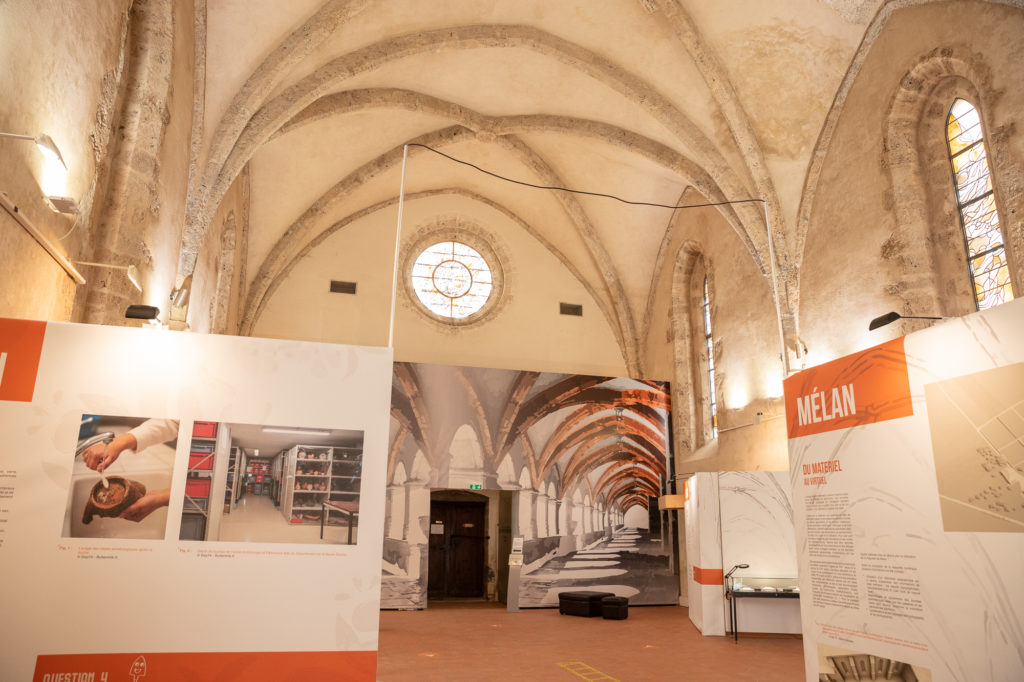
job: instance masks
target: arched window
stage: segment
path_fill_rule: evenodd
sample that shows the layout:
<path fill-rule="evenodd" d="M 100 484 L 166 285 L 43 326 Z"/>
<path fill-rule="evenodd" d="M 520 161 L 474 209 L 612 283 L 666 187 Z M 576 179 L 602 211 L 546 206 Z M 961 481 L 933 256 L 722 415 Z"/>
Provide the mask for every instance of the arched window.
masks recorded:
<path fill-rule="evenodd" d="M 1005 242 L 1000 226 L 993 185 L 983 139 L 983 133 L 979 113 L 968 101 L 957 98 L 950 108 L 946 126 L 948 148 L 956 190 L 956 199 L 966 250 L 968 266 L 975 293 L 975 304 L 980 311 L 1013 299 L 1009 268 L 1004 247 Z"/>
<path fill-rule="evenodd" d="M 707 358 L 706 362 L 708 378 L 708 395 L 709 411 L 712 439 L 718 436 L 717 421 L 717 401 L 715 385 L 715 374 L 713 344 L 710 313 L 710 301 L 707 277 L 705 276 L 703 283 L 702 308 Z"/>

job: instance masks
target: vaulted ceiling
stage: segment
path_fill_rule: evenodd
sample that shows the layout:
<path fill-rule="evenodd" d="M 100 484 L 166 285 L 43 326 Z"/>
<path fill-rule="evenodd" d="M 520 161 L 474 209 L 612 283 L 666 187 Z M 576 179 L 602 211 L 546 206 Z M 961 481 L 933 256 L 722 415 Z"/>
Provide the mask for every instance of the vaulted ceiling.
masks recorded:
<path fill-rule="evenodd" d="M 307 250 L 340 226 L 379 211 L 395 210 L 400 188 L 404 145 L 419 143 L 499 174 L 539 185 L 568 187 L 666 205 L 765 199 L 775 244 L 768 244 L 764 203 L 725 204 L 720 210 L 762 273 L 768 275 L 773 245 L 783 284 L 796 277 L 803 236 L 800 228 L 816 179 L 818 152 L 828 135 L 833 101 L 841 98 L 865 48 L 895 8 L 918 3 L 845 0 L 724 1 L 674 0 L 546 0 L 431 2 L 410 0 L 219 0 L 199 4 L 206 51 L 196 81 L 203 83 L 202 136 L 192 188 L 181 271 L 190 272 L 215 209 L 247 164 L 251 172 L 252 202 L 242 332 L 250 332 L 274 288 Z M 620 344 L 628 368 L 635 372 L 656 274 L 672 254 L 663 253 L 676 211 L 563 192 L 542 192 L 497 180 L 419 146 L 410 146 L 405 184 L 406 200 L 443 196 L 458 198 L 460 210 L 497 209 L 556 256 L 590 292 Z M 783 286 L 781 308 L 790 306 Z"/>

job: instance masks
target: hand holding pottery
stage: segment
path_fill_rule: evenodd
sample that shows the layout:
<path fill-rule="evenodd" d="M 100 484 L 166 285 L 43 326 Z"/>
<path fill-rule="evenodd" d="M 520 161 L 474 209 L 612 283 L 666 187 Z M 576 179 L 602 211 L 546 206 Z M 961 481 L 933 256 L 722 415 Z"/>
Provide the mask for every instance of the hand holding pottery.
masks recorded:
<path fill-rule="evenodd" d="M 136 522 L 140 522 L 157 509 L 169 505 L 170 493 L 170 488 L 161 490 L 148 492 L 141 498 L 122 512 L 120 518 Z"/>

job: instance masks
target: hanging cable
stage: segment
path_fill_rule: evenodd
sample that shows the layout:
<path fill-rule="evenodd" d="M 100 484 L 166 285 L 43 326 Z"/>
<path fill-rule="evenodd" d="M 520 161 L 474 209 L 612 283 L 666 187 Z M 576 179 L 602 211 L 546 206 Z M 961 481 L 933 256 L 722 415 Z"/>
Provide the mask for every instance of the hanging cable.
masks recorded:
<path fill-rule="evenodd" d="M 629 200 L 610 194 L 573 189 L 559 186 L 540 185 L 510 178 L 480 167 L 470 162 L 456 158 L 424 144 L 416 143 L 408 143 L 408 147 L 421 147 L 452 161 L 472 168 L 482 173 L 507 182 L 537 189 L 561 191 L 576 194 L 612 199 L 628 205 L 636 205 L 672 209 L 680 209 L 704 207 L 711 207 L 734 204 L 759 202 L 765 203 L 764 199 L 756 198 L 698 204 L 682 205 L 671 205 L 649 202 Z"/>

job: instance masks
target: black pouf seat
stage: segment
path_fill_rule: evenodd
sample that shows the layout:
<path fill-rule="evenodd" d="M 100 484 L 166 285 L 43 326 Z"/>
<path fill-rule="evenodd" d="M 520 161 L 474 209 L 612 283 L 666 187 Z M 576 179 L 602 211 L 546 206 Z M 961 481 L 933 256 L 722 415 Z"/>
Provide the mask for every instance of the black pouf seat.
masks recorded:
<path fill-rule="evenodd" d="M 559 593 L 559 614 L 587 617 L 596 617 L 602 615 L 602 599 L 608 597 L 614 597 L 614 593 L 594 591 L 568 591 Z"/>
<path fill-rule="evenodd" d="M 625 620 L 628 616 L 628 598 L 616 596 L 605 596 L 601 601 L 602 615 L 604 619 L 619 620 Z"/>

